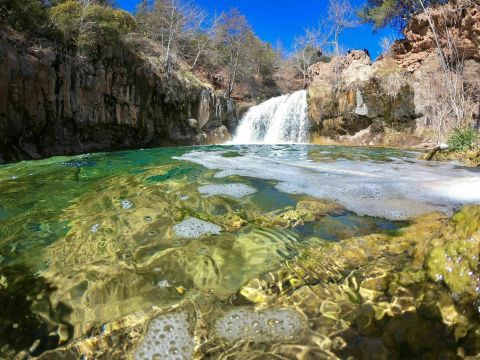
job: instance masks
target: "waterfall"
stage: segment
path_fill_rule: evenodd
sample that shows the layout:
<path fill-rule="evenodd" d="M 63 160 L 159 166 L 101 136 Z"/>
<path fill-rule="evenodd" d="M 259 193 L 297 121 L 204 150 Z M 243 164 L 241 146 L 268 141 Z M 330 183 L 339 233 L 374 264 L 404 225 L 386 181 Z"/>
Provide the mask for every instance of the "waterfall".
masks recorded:
<path fill-rule="evenodd" d="M 232 141 L 233 144 L 244 144 L 261 143 L 268 144 L 291 143 L 307 143 L 309 140 L 309 123 L 307 105 L 307 91 L 301 90 L 294 93 L 273 98 L 249 109 L 242 119 L 238 127 L 235 135 Z"/>

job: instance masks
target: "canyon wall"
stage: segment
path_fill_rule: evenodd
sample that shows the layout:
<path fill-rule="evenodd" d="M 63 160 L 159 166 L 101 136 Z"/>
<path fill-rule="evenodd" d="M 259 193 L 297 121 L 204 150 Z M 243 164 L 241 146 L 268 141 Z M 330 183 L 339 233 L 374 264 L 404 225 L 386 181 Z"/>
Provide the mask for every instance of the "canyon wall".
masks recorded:
<path fill-rule="evenodd" d="M 351 51 L 344 57 L 335 57 L 328 63 L 322 62 L 312 65 L 309 70 L 311 81 L 308 88 L 309 114 L 313 126 L 312 141 L 322 142 L 332 138 L 338 141 L 361 145 L 394 145 L 409 146 L 424 143 L 426 138 L 432 138 L 432 106 L 443 100 L 439 87 L 444 73 L 433 33 L 426 12 L 413 17 L 404 32 L 405 38 L 394 43 L 389 53 L 372 62 L 368 53 L 362 50 Z M 473 94 L 480 92 L 480 10 L 478 5 L 468 2 L 458 1 L 430 10 L 430 18 L 439 30 L 439 40 L 449 58 L 457 56 L 462 63 L 463 71 L 462 87 Z M 478 96 L 473 95 L 473 117 L 477 122 L 480 113 Z M 454 41 L 455 54 L 449 53 L 449 47 L 446 43 L 445 28 Z"/>
<path fill-rule="evenodd" d="M 156 146 L 194 144 L 223 141 L 229 137 L 229 131 L 235 128 L 237 120 L 234 103 L 222 92 L 214 90 L 212 86 L 197 79 L 186 69 L 178 69 L 169 76 L 159 70 L 159 49 L 145 39 L 132 36 L 128 39 L 129 45 L 94 61 L 88 60 L 62 47 L 40 39 L 30 40 L 6 28 L 0 28 L 0 162 L 76 153 Z"/>

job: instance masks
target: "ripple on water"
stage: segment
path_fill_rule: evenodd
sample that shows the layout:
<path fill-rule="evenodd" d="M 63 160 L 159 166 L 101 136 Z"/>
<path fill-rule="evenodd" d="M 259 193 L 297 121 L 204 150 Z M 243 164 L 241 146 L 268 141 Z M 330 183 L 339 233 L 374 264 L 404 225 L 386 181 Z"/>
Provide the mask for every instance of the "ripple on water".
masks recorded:
<path fill-rule="evenodd" d="M 199 238 L 205 235 L 217 235 L 221 233 L 222 229 L 221 227 L 215 224 L 205 221 L 199 219 L 194 217 L 189 217 L 191 218 L 186 219 L 181 222 L 174 225 L 173 230 L 177 237 L 186 238 Z"/>
<path fill-rule="evenodd" d="M 194 348 L 194 341 L 193 337 L 190 333 L 190 324 L 187 315 L 183 313 L 169 314 L 161 315 L 151 321 L 142 343 L 138 347 L 135 356 L 135 360 L 149 360 L 153 359 L 157 360 L 192 359 Z"/>
<path fill-rule="evenodd" d="M 202 186 L 197 189 L 202 194 L 211 196 L 218 195 L 222 195 L 229 196 L 234 198 L 239 199 L 252 194 L 256 192 L 257 190 L 247 185 L 239 183 L 232 183 L 228 184 L 215 184 Z"/>

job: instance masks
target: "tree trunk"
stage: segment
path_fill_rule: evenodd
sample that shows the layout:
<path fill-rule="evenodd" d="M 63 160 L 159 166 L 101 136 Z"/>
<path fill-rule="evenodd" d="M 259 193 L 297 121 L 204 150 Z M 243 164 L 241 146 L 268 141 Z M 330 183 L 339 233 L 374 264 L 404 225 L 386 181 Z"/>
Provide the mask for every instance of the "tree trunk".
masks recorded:
<path fill-rule="evenodd" d="M 173 40 L 174 33 L 175 9 L 175 5 L 173 1 L 172 0 L 171 7 L 172 5 L 172 10 L 170 16 L 171 16 L 168 40 L 166 58 L 165 69 L 167 73 L 169 72 L 170 68 L 170 57 L 171 47 Z"/>

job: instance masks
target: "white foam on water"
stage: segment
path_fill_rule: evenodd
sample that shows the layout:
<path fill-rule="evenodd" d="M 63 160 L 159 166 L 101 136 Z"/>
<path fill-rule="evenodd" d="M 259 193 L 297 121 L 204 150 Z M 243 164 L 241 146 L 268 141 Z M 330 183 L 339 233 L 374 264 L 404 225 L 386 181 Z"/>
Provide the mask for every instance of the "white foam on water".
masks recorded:
<path fill-rule="evenodd" d="M 132 209 L 134 206 L 134 205 L 131 201 L 127 200 L 122 200 L 121 203 L 122 208 L 128 210 L 128 209 Z"/>
<path fill-rule="evenodd" d="M 205 235 L 210 234 L 217 235 L 221 233 L 222 229 L 221 227 L 215 224 L 205 221 L 199 219 L 194 217 L 191 217 L 186 219 L 181 222 L 174 225 L 173 230 L 177 237 L 186 238 L 199 238 Z"/>
<path fill-rule="evenodd" d="M 239 199 L 252 194 L 256 192 L 256 189 L 247 185 L 239 183 L 233 183 L 229 184 L 215 184 L 202 186 L 197 189 L 201 194 L 206 195 L 212 196 L 217 195 L 222 195 L 229 196 L 234 198 Z"/>
<path fill-rule="evenodd" d="M 138 347 L 135 353 L 135 360 L 175 360 L 192 359 L 194 350 L 194 339 L 190 332 L 190 324 L 187 315 L 182 313 L 161 315 L 150 322 L 147 331 L 143 340 Z"/>
<path fill-rule="evenodd" d="M 341 160 L 330 162 L 313 162 L 297 156 L 292 158 L 284 157 L 278 158 L 273 154 L 269 156 L 246 153 L 243 157 L 229 158 L 223 157 L 220 152 L 194 151 L 178 158 L 193 162 L 218 171 L 214 177 L 222 178 L 234 175 L 279 181 L 275 188 L 283 192 L 293 194 L 304 194 L 319 198 L 329 199 L 360 215 L 367 215 L 381 217 L 393 220 L 403 220 L 419 215 L 434 211 L 450 213 L 459 206 L 468 203 L 480 203 L 480 172 L 459 167 L 452 164 L 397 159 L 389 162 Z"/>
<path fill-rule="evenodd" d="M 249 340 L 255 342 L 289 341 L 300 335 L 305 326 L 303 318 L 301 314 L 291 309 L 271 309 L 259 311 L 246 308 L 229 310 L 225 315 L 217 320 L 215 324 L 215 334 L 231 344 L 241 340 Z"/>

